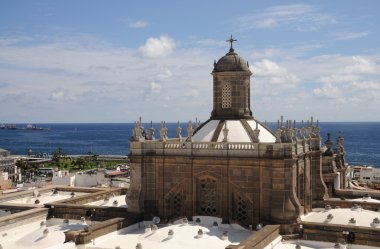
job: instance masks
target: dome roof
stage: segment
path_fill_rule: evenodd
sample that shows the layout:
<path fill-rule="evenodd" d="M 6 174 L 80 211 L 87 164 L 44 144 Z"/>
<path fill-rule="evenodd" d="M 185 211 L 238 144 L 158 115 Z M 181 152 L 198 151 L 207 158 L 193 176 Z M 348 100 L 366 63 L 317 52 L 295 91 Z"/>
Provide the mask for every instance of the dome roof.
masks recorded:
<path fill-rule="evenodd" d="M 267 128 L 254 119 L 244 121 L 240 120 L 210 120 L 200 127 L 200 129 L 195 132 L 192 138 L 193 142 L 222 142 L 224 137 L 222 129 L 227 125 L 228 133 L 227 138 L 229 142 L 252 142 L 252 137 L 251 133 L 256 127 L 260 130 L 259 137 L 260 143 L 275 143 L 276 139 L 272 132 Z M 246 122 L 245 124 L 242 122 Z"/>
<path fill-rule="evenodd" d="M 238 71 L 246 71 L 250 72 L 248 63 L 243 59 L 236 53 L 235 53 L 233 49 L 230 49 L 230 50 L 226 55 L 219 59 L 217 63 L 214 64 L 214 68 L 213 72 L 219 72 Z"/>

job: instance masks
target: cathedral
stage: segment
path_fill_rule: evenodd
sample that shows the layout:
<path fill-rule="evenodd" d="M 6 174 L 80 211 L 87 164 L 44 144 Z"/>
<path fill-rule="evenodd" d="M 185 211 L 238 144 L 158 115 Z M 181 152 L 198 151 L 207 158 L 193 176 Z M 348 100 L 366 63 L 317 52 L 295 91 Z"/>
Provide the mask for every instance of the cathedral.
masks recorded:
<path fill-rule="evenodd" d="M 130 144 L 131 176 L 131 184 L 126 198 L 130 210 L 143 213 L 146 219 L 156 216 L 168 222 L 177 218 L 199 215 L 221 217 L 224 223 L 238 223 L 245 227 L 255 227 L 259 224 L 281 224 L 281 234 L 292 234 L 298 232 L 300 216 L 308 213 L 315 207 L 325 206 L 322 201 L 334 192 L 334 186 L 345 186 L 344 173 L 344 151 L 342 145 L 337 152 L 332 149 L 332 143 L 329 137 L 325 147 L 321 148 L 320 125 L 312 119 L 297 126 L 295 121 L 278 121 L 276 130 L 272 131 L 263 123 L 256 119 L 252 112 L 250 97 L 251 72 L 249 64 L 235 52 L 233 46 L 234 38 L 229 38 L 230 48 L 226 55 L 214 62 L 212 73 L 213 81 L 213 108 L 210 118 L 202 124 L 189 122 L 184 137 L 179 123 L 177 129 L 177 137 L 168 138 L 166 125 L 162 122 L 157 139 L 153 127 L 146 129 L 142 127 L 141 120 L 136 122 Z M 341 146 L 343 138 L 337 138 Z"/>

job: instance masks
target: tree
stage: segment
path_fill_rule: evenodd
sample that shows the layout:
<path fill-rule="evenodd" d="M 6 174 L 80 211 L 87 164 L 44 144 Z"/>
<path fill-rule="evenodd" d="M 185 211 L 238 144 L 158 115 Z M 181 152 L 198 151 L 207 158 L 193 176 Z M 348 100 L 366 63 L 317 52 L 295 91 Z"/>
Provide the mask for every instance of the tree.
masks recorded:
<path fill-rule="evenodd" d="M 21 168 L 21 173 L 23 181 L 29 180 L 30 178 L 30 166 L 28 161 L 23 159 L 19 159 L 16 163 L 16 165 L 20 170 Z"/>
<path fill-rule="evenodd" d="M 54 151 L 52 160 L 57 163 L 59 163 L 60 159 L 65 156 L 65 155 L 62 148 L 58 148 L 58 149 Z"/>

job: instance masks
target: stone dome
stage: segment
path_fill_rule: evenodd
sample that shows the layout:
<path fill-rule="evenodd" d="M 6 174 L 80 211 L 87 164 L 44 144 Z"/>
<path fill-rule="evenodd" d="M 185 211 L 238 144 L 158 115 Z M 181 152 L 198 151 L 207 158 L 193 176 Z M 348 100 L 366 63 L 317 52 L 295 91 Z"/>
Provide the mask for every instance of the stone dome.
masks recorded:
<path fill-rule="evenodd" d="M 209 120 L 205 123 L 197 130 L 195 132 L 192 138 L 192 141 L 197 142 L 222 142 L 224 137 L 223 130 L 224 126 L 229 130 L 227 138 L 229 142 L 241 142 L 250 143 L 254 142 L 252 135 L 253 132 L 256 128 L 260 130 L 259 137 L 260 143 L 275 143 L 276 138 L 270 129 L 265 126 L 254 119 L 248 120 Z"/>
<path fill-rule="evenodd" d="M 230 49 L 230 50 L 226 55 L 219 59 L 217 63 L 214 64 L 214 68 L 213 72 L 219 72 L 238 71 L 245 71 L 250 72 L 248 64 L 245 60 L 241 58 L 238 54 L 233 51 L 233 49 Z"/>

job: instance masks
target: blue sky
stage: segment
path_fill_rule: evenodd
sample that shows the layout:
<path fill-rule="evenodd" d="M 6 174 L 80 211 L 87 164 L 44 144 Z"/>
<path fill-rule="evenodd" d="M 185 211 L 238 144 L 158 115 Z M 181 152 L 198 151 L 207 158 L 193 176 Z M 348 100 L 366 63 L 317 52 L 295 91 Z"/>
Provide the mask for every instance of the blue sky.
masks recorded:
<path fill-rule="evenodd" d="M 380 2 L 375 0 L 359 1 L 336 0 L 332 1 L 130 1 L 12 1 L 0 1 L 0 123 L 24 122 L 28 123 L 51 122 L 132 122 L 140 116 L 146 121 L 186 121 L 197 117 L 203 121 L 209 118 L 212 107 L 212 78 L 210 74 L 213 63 L 228 51 L 228 45 L 225 41 L 232 34 L 238 41 L 235 45 L 235 51 L 250 63 L 253 75 L 251 79 L 251 105 L 254 116 L 260 120 L 276 121 L 282 114 L 289 119 L 303 120 L 312 115 L 322 121 L 380 121 L 380 16 Z"/>

